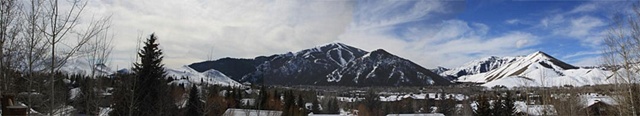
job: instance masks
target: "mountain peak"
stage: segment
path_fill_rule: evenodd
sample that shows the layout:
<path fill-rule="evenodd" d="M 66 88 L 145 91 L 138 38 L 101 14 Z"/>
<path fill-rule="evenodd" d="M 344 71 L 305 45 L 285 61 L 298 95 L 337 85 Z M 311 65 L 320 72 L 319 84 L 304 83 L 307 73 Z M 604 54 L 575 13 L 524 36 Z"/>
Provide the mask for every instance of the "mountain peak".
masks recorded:
<path fill-rule="evenodd" d="M 333 42 L 323 45 L 315 47 L 317 48 L 356 48 L 351 46 L 350 46 L 346 44 L 338 42 Z"/>
<path fill-rule="evenodd" d="M 506 77 L 511 76 L 519 76 L 524 75 L 535 70 L 539 68 L 544 68 L 549 70 L 553 70 L 557 71 L 571 69 L 575 69 L 579 68 L 561 61 L 541 51 L 538 51 L 525 57 L 521 57 L 517 60 L 503 67 L 501 67 L 488 73 L 486 76 L 486 80 L 487 82 Z"/>
<path fill-rule="evenodd" d="M 528 56 L 539 56 L 552 57 L 546 53 L 542 51 L 537 51 L 532 54 Z"/>
<path fill-rule="evenodd" d="M 451 83 L 446 79 L 436 74 L 429 70 L 403 58 L 394 55 L 382 49 L 377 49 L 361 57 L 350 62 L 346 65 L 330 73 L 327 77 L 327 84 L 331 85 L 366 86 L 414 86 L 437 85 L 447 85 Z"/>
<path fill-rule="evenodd" d="M 371 52 L 373 54 L 391 54 L 383 49 L 377 49 Z"/>

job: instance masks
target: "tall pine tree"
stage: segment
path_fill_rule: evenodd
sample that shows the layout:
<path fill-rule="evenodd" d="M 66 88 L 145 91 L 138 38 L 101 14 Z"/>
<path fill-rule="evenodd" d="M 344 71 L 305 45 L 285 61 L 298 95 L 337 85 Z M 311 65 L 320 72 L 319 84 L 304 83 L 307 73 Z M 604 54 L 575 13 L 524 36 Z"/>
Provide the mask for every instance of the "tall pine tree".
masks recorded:
<path fill-rule="evenodd" d="M 155 35 L 151 34 L 150 36 L 144 44 L 145 45 L 138 54 L 140 58 L 140 63 L 134 63 L 133 71 L 136 75 L 136 80 L 134 88 L 134 99 L 133 110 L 132 114 L 140 116 L 157 115 L 171 115 L 172 110 L 175 111 L 176 107 L 173 102 L 173 99 L 169 98 L 168 92 L 168 87 L 165 80 L 166 74 L 162 62 L 163 57 L 162 52 L 158 47 L 157 39 Z"/>
<path fill-rule="evenodd" d="M 192 84 L 192 87 L 190 91 L 189 98 L 187 104 L 187 112 L 185 112 L 185 116 L 200 116 L 202 115 L 201 108 L 202 105 L 198 90 L 197 86 L 194 84 Z"/>
<path fill-rule="evenodd" d="M 478 116 L 491 116 L 493 115 L 493 111 L 492 110 L 491 105 L 487 96 L 485 95 L 479 95 L 477 101 L 477 109 L 475 111 L 475 115 Z"/>
<path fill-rule="evenodd" d="M 505 107 L 505 111 L 503 112 L 505 116 L 511 116 L 515 115 L 516 110 L 515 103 L 515 99 L 511 92 L 509 91 L 507 91 L 503 101 L 501 102 L 504 104 L 501 104 Z"/>

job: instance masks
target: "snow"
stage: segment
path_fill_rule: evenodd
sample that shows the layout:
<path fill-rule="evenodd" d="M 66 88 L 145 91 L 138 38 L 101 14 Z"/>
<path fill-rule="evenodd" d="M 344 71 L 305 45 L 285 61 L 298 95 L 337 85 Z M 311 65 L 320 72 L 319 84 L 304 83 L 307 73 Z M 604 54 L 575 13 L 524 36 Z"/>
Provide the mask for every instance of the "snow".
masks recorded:
<path fill-rule="evenodd" d="M 109 114 L 113 109 L 109 107 L 100 107 L 100 111 L 98 115 L 99 116 L 109 116 Z"/>
<path fill-rule="evenodd" d="M 538 68 L 525 73 L 520 76 L 512 76 L 488 82 L 482 85 L 486 87 L 492 87 L 498 85 L 502 85 L 508 87 L 517 87 L 521 86 L 528 87 L 542 87 L 565 86 L 565 85 L 578 86 L 594 85 L 603 84 L 609 84 L 614 83 L 613 79 L 607 79 L 608 75 L 612 75 L 612 72 L 599 69 L 573 69 L 557 71 L 551 69 L 545 68 Z M 474 77 L 475 81 L 480 78 Z M 564 75 L 559 75 L 558 71 L 559 72 Z"/>
<path fill-rule="evenodd" d="M 200 73 L 189 67 L 187 65 L 174 69 L 168 68 L 164 68 L 168 76 L 172 76 L 178 79 L 171 83 L 183 84 L 187 85 L 193 83 L 200 84 L 201 78 L 205 83 L 209 84 L 213 84 L 227 86 L 241 86 L 241 84 L 231 79 L 222 73 L 218 71 L 213 69 Z M 130 69 L 113 70 L 109 67 L 105 65 L 97 65 L 92 67 L 86 58 L 82 57 L 73 57 L 68 60 L 66 64 L 59 69 L 62 71 L 72 73 L 83 74 L 87 75 L 91 73 L 91 69 L 94 68 L 96 69 L 96 75 L 109 75 L 117 72 L 120 73 L 131 73 Z M 189 77 L 189 80 L 181 80 L 182 77 Z"/>
<path fill-rule="evenodd" d="M 459 73 L 467 73 L 464 75 L 472 75 L 486 72 L 500 67 L 504 65 L 514 61 L 521 57 L 502 57 L 490 56 L 492 57 L 480 58 L 482 59 L 472 61 L 465 64 L 459 67 L 448 70 L 441 73 L 439 74 L 442 76 L 462 76 L 457 74 Z"/>
<path fill-rule="evenodd" d="M 72 100 L 77 98 L 79 93 L 80 93 L 81 89 L 80 91 L 80 88 L 74 88 L 69 91 L 70 94 L 69 99 L 73 99 Z"/>
<path fill-rule="evenodd" d="M 516 101 L 514 102 L 516 113 L 525 113 L 533 116 L 548 115 L 557 115 L 557 112 L 554 106 L 552 105 L 527 105 L 525 102 L 521 101 Z M 475 110 L 477 109 L 477 101 L 476 103 L 475 101 L 470 104 L 472 109 Z M 492 103 L 495 101 L 491 100 L 488 102 Z"/>
<path fill-rule="evenodd" d="M 103 64 L 97 64 L 93 67 L 92 65 L 86 57 L 70 57 L 62 67 L 60 67 L 60 70 L 66 72 L 76 74 L 81 74 L 90 75 L 92 71 L 92 69 L 95 69 L 96 73 L 94 74 L 99 75 L 107 75 L 112 73 L 116 71 L 114 70 L 113 70 L 109 67 Z"/>
<path fill-rule="evenodd" d="M 468 75 L 462 76 L 458 78 L 457 82 L 472 82 L 481 83 L 485 83 L 486 81 L 484 77 L 485 77 L 486 73 L 478 73 L 480 74 Z"/>
<path fill-rule="evenodd" d="M 514 103 L 516 107 L 516 112 L 522 112 L 531 115 L 535 116 L 548 115 L 557 115 L 557 112 L 554 106 L 552 105 L 526 105 L 526 103 L 521 101 L 517 101 Z"/>
<path fill-rule="evenodd" d="M 613 79 L 608 79 L 613 73 L 610 71 L 599 68 L 583 68 L 573 69 L 566 66 L 560 66 L 562 62 L 542 52 L 536 52 L 527 56 L 523 56 L 510 58 L 505 58 L 515 60 L 495 69 L 487 72 L 461 76 L 455 81 L 460 82 L 466 82 L 485 83 L 481 86 L 492 87 L 499 85 L 509 87 L 518 87 L 522 86 L 527 87 L 543 87 L 564 86 L 568 85 L 575 86 L 582 86 L 604 84 L 609 84 L 614 82 Z M 473 62 L 464 67 L 477 67 L 478 63 Z M 479 62 L 484 60 L 476 61 L 474 62 Z"/>
<path fill-rule="evenodd" d="M 227 109 L 223 115 L 226 116 L 280 116 L 282 113 L 282 111 L 265 110 L 261 110 L 245 109 L 239 109 L 229 108 L 231 109 Z"/>
<path fill-rule="evenodd" d="M 604 104 L 614 105 L 618 105 L 618 103 L 613 97 L 606 95 L 594 93 L 590 93 L 586 94 L 580 95 L 581 102 L 584 108 L 588 107 L 596 103 L 601 102 L 606 103 Z"/>
<path fill-rule="evenodd" d="M 379 100 L 384 102 L 399 101 L 403 99 L 409 98 L 414 99 L 427 99 L 442 100 L 443 96 L 438 96 L 442 94 L 436 93 L 423 93 L 417 94 L 409 93 L 411 94 L 406 94 L 388 95 L 384 95 L 379 97 Z M 461 101 L 467 98 L 465 95 L 461 94 L 452 94 L 446 93 L 448 94 L 444 94 L 444 98 L 447 99 L 451 97 L 456 100 L 459 101 Z"/>
<path fill-rule="evenodd" d="M 185 65 L 185 66 L 182 67 L 177 69 L 166 69 L 167 75 L 172 77 L 176 79 L 176 80 L 171 83 L 179 84 L 183 84 L 188 85 L 192 83 L 199 84 L 201 84 L 201 81 L 207 84 L 221 85 L 226 86 L 241 86 L 241 84 L 231 79 L 222 73 L 214 69 L 212 69 L 205 71 L 201 73 Z M 186 79 L 182 79 L 182 77 L 188 78 Z"/>

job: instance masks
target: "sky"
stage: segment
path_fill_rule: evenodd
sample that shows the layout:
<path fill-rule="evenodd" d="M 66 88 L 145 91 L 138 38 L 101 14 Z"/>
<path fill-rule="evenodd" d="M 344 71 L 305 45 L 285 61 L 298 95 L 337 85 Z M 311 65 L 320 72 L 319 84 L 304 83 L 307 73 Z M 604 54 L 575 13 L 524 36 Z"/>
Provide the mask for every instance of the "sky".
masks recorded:
<path fill-rule="evenodd" d="M 473 60 L 491 56 L 512 56 L 527 55 L 541 50 L 563 61 L 579 66 L 598 65 L 603 47 L 603 39 L 614 15 L 624 13 L 630 6 L 628 1 L 606 1 L 602 0 L 590 1 L 534 1 L 524 0 L 520 1 L 500 0 L 496 1 L 474 0 L 449 0 L 445 1 L 427 0 L 245 0 L 90 0 L 82 16 L 86 20 L 92 17 L 111 16 L 111 27 L 109 32 L 113 33 L 114 49 L 111 55 L 111 67 L 131 67 L 141 40 L 155 33 L 159 39 L 160 47 L 164 52 L 164 62 L 167 67 L 175 68 L 198 62 L 226 57 L 247 58 L 292 52 L 336 42 L 342 43 L 369 51 L 384 49 L 395 55 L 408 59 L 426 68 L 434 68 L 438 66 L 453 68 Z"/>

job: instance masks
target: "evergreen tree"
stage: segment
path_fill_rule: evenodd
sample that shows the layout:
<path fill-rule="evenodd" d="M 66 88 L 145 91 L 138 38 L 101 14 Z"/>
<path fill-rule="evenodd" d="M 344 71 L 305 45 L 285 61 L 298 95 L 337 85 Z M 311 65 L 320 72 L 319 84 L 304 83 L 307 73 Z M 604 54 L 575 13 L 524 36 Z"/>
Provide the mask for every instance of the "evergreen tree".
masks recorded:
<path fill-rule="evenodd" d="M 337 114 L 341 111 L 339 111 L 340 109 L 339 107 L 337 98 L 333 97 L 329 100 L 328 106 L 327 104 L 326 108 L 327 107 L 324 111 L 327 113 L 332 114 Z"/>
<path fill-rule="evenodd" d="M 151 34 L 150 36 L 144 44 L 145 45 L 138 54 L 140 58 L 140 63 L 134 63 L 133 70 L 137 77 L 136 78 L 134 90 L 134 99 L 135 103 L 133 105 L 133 115 L 143 116 L 144 115 L 169 115 L 170 109 L 176 109 L 175 105 L 171 106 L 173 100 L 169 98 L 168 92 L 168 88 L 165 82 L 166 74 L 162 62 L 163 57 L 162 52 L 158 47 L 159 45 L 156 41 L 157 39 L 155 35 Z"/>
<path fill-rule="evenodd" d="M 95 91 L 94 90 L 95 84 L 94 79 L 88 78 L 75 78 L 77 79 L 76 83 L 79 83 L 80 85 L 79 87 L 80 91 L 78 95 L 76 95 L 74 105 L 79 112 L 80 114 L 95 115 L 99 113 L 99 109 L 98 107 L 99 105 L 98 100 L 100 99 L 97 92 Z"/>
<path fill-rule="evenodd" d="M 131 115 L 131 111 L 133 110 L 132 105 L 133 107 L 133 88 L 135 76 L 132 74 L 116 74 L 113 82 L 114 88 L 113 101 L 111 102 L 115 105 L 112 106 L 113 110 L 113 111 L 110 112 L 110 115 L 117 116 L 127 116 Z"/>
<path fill-rule="evenodd" d="M 508 116 L 506 110 L 507 110 L 505 106 L 503 105 L 506 103 L 505 100 L 506 96 L 505 98 L 501 93 L 497 93 L 497 95 L 498 95 L 496 100 L 494 100 L 493 106 L 492 110 L 494 111 L 493 114 L 496 115 L 504 116 Z"/>
<path fill-rule="evenodd" d="M 192 84 L 192 87 L 190 91 L 189 98 L 187 104 L 187 112 L 185 112 L 185 116 L 200 116 L 202 115 L 201 108 L 202 105 L 198 90 L 197 86 L 194 84 Z"/>
<path fill-rule="evenodd" d="M 438 113 L 441 113 L 445 115 L 452 115 L 456 113 L 456 100 L 455 100 L 453 95 L 449 95 L 448 97 L 443 97 L 447 95 L 442 94 L 443 98 L 439 103 L 438 108 Z"/>
<path fill-rule="evenodd" d="M 296 102 L 296 98 L 293 94 L 293 91 L 291 90 L 289 90 L 284 93 L 284 101 L 283 116 L 297 116 L 301 114 L 299 109 L 301 108 L 297 106 Z"/>
<path fill-rule="evenodd" d="M 375 92 L 373 91 L 369 91 L 366 95 L 363 101 L 362 102 L 363 105 L 367 108 L 366 111 L 370 111 L 368 112 L 372 115 L 382 115 L 381 108 L 381 103 L 379 99 L 379 95 Z M 411 110 L 413 109 L 409 109 L 407 110 Z"/>
<path fill-rule="evenodd" d="M 260 88 L 258 101 L 256 102 L 259 103 L 255 106 L 258 106 L 258 109 L 269 109 L 268 103 L 268 99 L 269 95 L 267 91 L 264 86 L 261 86 Z"/>
<path fill-rule="evenodd" d="M 515 115 L 516 110 L 515 103 L 515 99 L 512 94 L 512 93 L 508 91 L 507 90 L 506 95 L 502 101 L 503 105 L 505 109 L 503 113 L 506 116 L 511 116 Z"/>
<path fill-rule="evenodd" d="M 489 101 L 489 100 L 486 95 L 479 95 L 477 101 L 476 99 L 477 105 L 477 109 L 475 111 L 475 115 L 478 116 L 490 116 L 494 115 L 492 113 L 491 105 Z"/>
<path fill-rule="evenodd" d="M 312 103 L 312 109 L 311 109 L 314 114 L 317 114 L 322 113 L 321 109 L 320 108 L 320 104 L 318 100 L 316 98 Z"/>
<path fill-rule="evenodd" d="M 299 111 L 306 114 L 307 112 L 306 102 L 304 101 L 301 95 L 298 95 L 297 99 L 298 97 L 296 104 L 297 102 L 297 107 L 301 110 Z"/>

